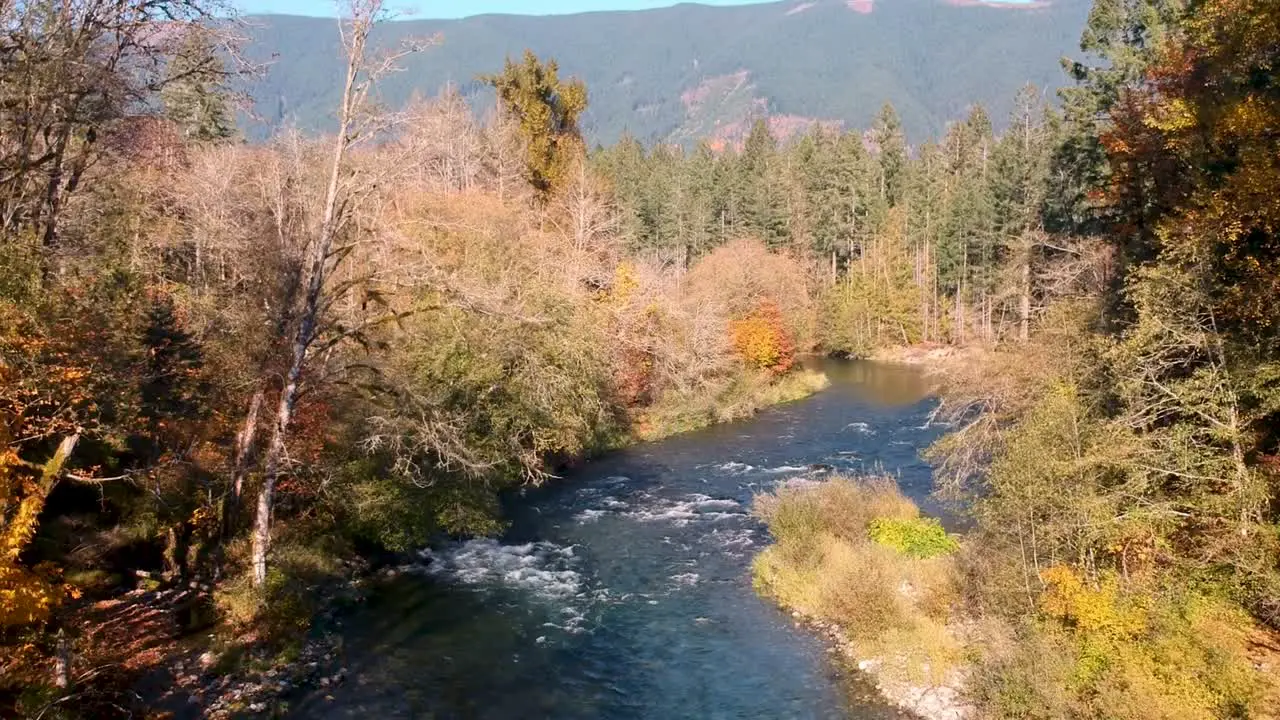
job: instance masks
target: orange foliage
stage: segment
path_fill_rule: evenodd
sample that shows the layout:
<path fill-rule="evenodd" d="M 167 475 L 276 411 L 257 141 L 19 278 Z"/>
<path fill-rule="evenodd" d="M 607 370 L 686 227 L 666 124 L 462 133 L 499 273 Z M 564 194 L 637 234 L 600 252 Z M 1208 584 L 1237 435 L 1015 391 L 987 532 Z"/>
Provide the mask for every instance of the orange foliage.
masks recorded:
<path fill-rule="evenodd" d="M 772 300 L 765 300 L 746 318 L 732 322 L 730 326 L 731 341 L 736 352 L 749 365 L 780 375 L 792 368 L 795 362 L 796 349 L 794 339 L 784 323 L 780 310 Z"/>
<path fill-rule="evenodd" d="M 1255 337 L 1280 332 L 1280 316 L 1275 311 L 1275 298 L 1280 292 L 1280 210 L 1280 146 L 1275 129 L 1280 119 L 1280 98 L 1273 86 L 1280 48 L 1275 39 L 1280 31 L 1280 6 L 1272 0 L 1206 0 L 1187 18 L 1181 38 L 1165 47 L 1144 85 L 1129 92 L 1112 116 L 1116 130 L 1104 140 L 1114 171 L 1113 205 L 1122 210 L 1131 227 L 1154 229 L 1154 242 L 1163 259 L 1206 270 L 1217 278 L 1215 316 L 1230 329 Z"/>
<path fill-rule="evenodd" d="M 0 627 L 38 624 L 47 619 L 63 593 L 53 579 L 57 571 L 51 567 L 23 568 L 19 557 L 37 531 L 39 517 L 56 475 L 40 479 L 41 466 L 22 457 L 26 447 L 46 445 L 55 437 L 78 434 L 81 414 L 92 408 L 92 402 L 83 386 L 90 372 L 73 361 L 70 351 L 38 332 L 34 324 L 10 307 L 0 303 Z"/>

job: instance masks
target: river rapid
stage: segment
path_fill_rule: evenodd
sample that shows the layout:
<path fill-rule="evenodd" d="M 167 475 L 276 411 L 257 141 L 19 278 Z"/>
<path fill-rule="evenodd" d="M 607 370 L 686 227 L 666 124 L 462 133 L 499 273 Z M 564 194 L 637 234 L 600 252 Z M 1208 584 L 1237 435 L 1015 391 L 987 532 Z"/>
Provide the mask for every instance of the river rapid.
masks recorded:
<path fill-rule="evenodd" d="M 299 718 L 583 719 L 678 718 L 853 718 L 859 720 L 902 717 L 861 680 L 838 667 L 820 639 L 798 628 L 790 616 L 756 596 L 751 585 L 750 560 L 768 541 L 767 532 L 749 515 L 752 496 L 794 477 L 820 478 L 826 471 L 887 472 L 897 476 L 904 491 L 930 512 L 931 469 L 918 455 L 941 431 L 926 422 L 934 406 L 923 378 L 911 369 L 884 364 L 824 363 L 833 386 L 809 399 L 764 411 L 753 420 L 716 427 L 617 452 L 585 465 L 551 487 L 527 492 L 509 502 L 510 531 L 500 540 L 482 539 L 448 545 L 423 554 L 427 560 L 382 583 L 343 626 L 348 681 L 297 700 L 292 713 Z"/>

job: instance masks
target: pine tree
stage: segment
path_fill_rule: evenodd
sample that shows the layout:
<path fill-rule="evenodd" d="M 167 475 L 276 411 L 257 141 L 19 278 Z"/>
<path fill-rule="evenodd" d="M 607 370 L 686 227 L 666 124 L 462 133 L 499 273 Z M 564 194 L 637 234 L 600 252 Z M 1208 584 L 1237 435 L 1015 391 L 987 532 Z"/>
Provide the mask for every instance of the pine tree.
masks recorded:
<path fill-rule="evenodd" d="M 229 106 L 229 97 L 222 84 L 226 74 L 224 65 L 210 42 L 204 29 L 193 28 L 188 30 L 179 51 L 170 61 L 167 76 L 161 92 L 161 98 L 167 118 L 178 126 L 183 137 L 189 140 L 204 142 L 227 141 L 236 135 L 235 124 Z"/>
<path fill-rule="evenodd" d="M 580 80 L 561 81 L 558 66 L 554 59 L 543 63 L 532 51 L 526 50 L 521 62 L 517 63 L 508 58 L 501 73 L 483 77 L 484 81 L 496 89 L 502 111 L 515 120 L 526 148 L 526 177 L 541 201 L 545 202 L 565 180 L 572 164 L 585 150 L 577 122 L 587 106 L 587 89 Z"/>
<path fill-rule="evenodd" d="M 1119 100 L 1122 89 L 1141 84 L 1145 70 L 1156 56 L 1186 8 L 1187 0 L 1095 0 L 1080 41 L 1081 50 L 1094 61 L 1064 60 L 1064 67 L 1076 85 L 1059 91 L 1065 115 L 1065 132 L 1054 155 L 1047 219 L 1052 230 L 1078 233 L 1097 232 L 1108 224 L 1108 211 L 1099 194 L 1109 185 L 1109 167 L 1101 139 L 1112 129 L 1107 116 Z"/>
<path fill-rule="evenodd" d="M 887 205 L 891 207 L 897 204 L 904 189 L 908 162 L 907 143 L 898 114 L 891 104 L 886 102 L 877 117 L 872 132 L 872 137 L 877 149 L 880 168 L 880 196 Z"/>
<path fill-rule="evenodd" d="M 763 240 L 771 248 L 778 248 L 789 241 L 779 150 L 777 142 L 764 119 L 756 119 L 745 142 L 740 162 L 744 185 L 744 224 L 747 231 Z"/>

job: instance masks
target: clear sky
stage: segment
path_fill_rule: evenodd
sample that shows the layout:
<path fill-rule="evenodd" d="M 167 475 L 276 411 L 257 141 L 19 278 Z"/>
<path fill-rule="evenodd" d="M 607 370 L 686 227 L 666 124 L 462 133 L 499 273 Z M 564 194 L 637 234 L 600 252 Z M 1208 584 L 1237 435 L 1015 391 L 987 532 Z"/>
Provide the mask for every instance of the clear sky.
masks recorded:
<path fill-rule="evenodd" d="M 638 9 L 662 7 L 676 4 L 677 0 L 387 0 L 386 7 L 408 11 L 411 17 L 426 18 L 454 18 L 487 13 L 545 14 L 558 14 L 599 10 Z M 279 13 L 321 16 L 333 15 L 333 0 L 233 0 L 245 13 Z M 703 4 L 720 5 L 744 4 L 770 0 L 697 0 Z"/>

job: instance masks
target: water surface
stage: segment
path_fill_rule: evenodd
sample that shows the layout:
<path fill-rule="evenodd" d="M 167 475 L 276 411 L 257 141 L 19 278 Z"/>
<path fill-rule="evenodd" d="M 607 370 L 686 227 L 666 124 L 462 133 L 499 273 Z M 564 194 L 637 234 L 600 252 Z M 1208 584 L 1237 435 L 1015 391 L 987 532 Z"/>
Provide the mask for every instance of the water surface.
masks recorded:
<path fill-rule="evenodd" d="M 926 422 L 933 405 L 923 380 L 910 369 L 866 363 L 828 363 L 833 387 L 809 399 L 766 411 L 754 419 L 631 448 L 590 463 L 554 487 L 527 493 L 511 502 L 512 528 L 502 540 L 475 540 L 435 549 L 426 567 L 386 582 L 344 628 L 350 679 L 340 687 L 306 697 L 294 706 L 298 718 L 566 718 L 854 718 L 860 720 L 899 717 L 861 683 L 848 680 L 818 639 L 796 628 L 790 616 L 758 598 L 751 589 L 750 559 L 769 540 L 766 531 L 748 514 L 752 496 L 794 476 L 821 476 L 815 465 L 856 472 L 883 471 L 896 475 L 906 493 L 923 502 L 930 488 L 930 469 L 917 454 L 938 435 Z"/>

